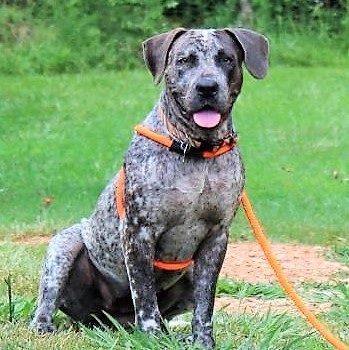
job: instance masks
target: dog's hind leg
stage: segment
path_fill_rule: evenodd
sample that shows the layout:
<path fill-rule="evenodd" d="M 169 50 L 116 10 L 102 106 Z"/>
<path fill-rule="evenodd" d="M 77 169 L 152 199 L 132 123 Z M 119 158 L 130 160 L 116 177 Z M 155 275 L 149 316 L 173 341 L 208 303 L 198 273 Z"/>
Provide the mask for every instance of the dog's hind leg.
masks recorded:
<path fill-rule="evenodd" d="M 192 311 L 194 303 L 193 294 L 193 289 L 192 272 L 190 269 L 181 279 L 168 289 L 159 293 L 158 293 L 157 297 L 160 311 L 163 318 L 170 320 L 177 315 L 190 311 Z"/>
<path fill-rule="evenodd" d="M 40 333 L 53 332 L 55 329 L 52 322 L 52 317 L 57 305 L 59 297 L 63 290 L 74 262 L 83 246 L 83 242 L 81 236 L 82 224 L 77 224 L 55 235 L 49 245 L 46 256 L 41 278 L 37 308 L 32 321 L 30 325 Z"/>

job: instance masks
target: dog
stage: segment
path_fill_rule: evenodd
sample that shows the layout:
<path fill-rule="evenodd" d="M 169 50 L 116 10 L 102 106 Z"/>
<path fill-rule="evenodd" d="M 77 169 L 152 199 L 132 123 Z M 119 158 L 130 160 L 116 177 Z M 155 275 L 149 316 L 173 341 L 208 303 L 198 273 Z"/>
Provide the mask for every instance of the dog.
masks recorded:
<path fill-rule="evenodd" d="M 120 183 L 121 171 L 114 177 L 101 194 L 95 209 L 90 217 L 56 234 L 49 244 L 42 273 L 37 307 L 31 324 L 39 333 L 54 332 L 52 316 L 55 309 L 60 309 L 75 320 L 87 325 L 95 324 L 97 319 L 107 322 L 106 312 L 125 325 L 135 323 L 144 333 L 161 330 L 163 320 L 193 309 L 192 330 L 193 340 L 207 348 L 214 348 L 212 320 L 216 282 L 225 256 L 230 226 L 239 206 L 244 185 L 244 168 L 233 130 L 232 109 L 243 85 L 243 64 L 254 78 L 261 79 L 266 76 L 268 68 L 268 41 L 263 35 L 247 29 L 237 28 L 213 29 L 190 29 L 178 28 L 149 38 L 143 44 L 144 59 L 156 85 L 164 79 L 164 86 L 158 102 L 142 123 L 142 127 L 176 144 L 174 150 L 138 132 L 134 136 L 125 155 L 123 173 L 125 183 Z M 123 192 L 124 215 L 118 214 L 115 192 Z M 175 269 L 166 269 L 166 263 L 173 262 Z M 154 261 L 164 262 L 165 268 L 155 265 Z M 189 262 L 182 266 L 175 265 L 184 261 Z M 220 153 L 221 148 L 228 147 L 226 151 Z"/>

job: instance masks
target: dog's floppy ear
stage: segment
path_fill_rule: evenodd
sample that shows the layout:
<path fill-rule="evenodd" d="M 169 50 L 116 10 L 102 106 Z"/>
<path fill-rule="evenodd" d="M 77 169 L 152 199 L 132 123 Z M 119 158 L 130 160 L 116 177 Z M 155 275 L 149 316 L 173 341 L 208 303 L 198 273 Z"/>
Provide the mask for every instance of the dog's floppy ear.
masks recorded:
<path fill-rule="evenodd" d="M 256 32 L 247 29 L 239 28 L 225 28 L 224 30 L 230 34 L 241 46 L 244 54 L 244 62 L 247 69 L 254 78 L 261 79 L 266 76 L 269 66 L 268 61 L 269 46 L 268 41 L 266 37 Z"/>
<path fill-rule="evenodd" d="M 153 76 L 154 84 L 158 84 L 161 80 L 165 70 L 167 62 L 168 54 L 172 44 L 180 35 L 187 31 L 186 29 L 182 28 L 177 28 L 165 33 L 154 36 L 148 39 L 143 42 L 143 55 L 145 63 L 148 68 Z"/>

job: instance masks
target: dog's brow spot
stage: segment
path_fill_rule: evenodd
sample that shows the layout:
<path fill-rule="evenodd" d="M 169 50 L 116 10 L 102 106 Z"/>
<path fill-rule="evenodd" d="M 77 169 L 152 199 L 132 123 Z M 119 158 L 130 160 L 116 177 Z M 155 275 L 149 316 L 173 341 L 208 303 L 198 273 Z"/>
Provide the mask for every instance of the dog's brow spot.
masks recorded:
<path fill-rule="evenodd" d="M 206 29 L 201 31 L 202 40 L 204 49 L 207 50 L 210 46 L 209 42 L 210 43 L 214 37 L 213 32 L 214 34 L 214 30 L 212 29 Z"/>
<path fill-rule="evenodd" d="M 207 43 L 211 37 L 213 33 L 213 30 L 209 29 L 207 30 L 202 30 L 202 34 L 204 42 L 206 42 Z"/>

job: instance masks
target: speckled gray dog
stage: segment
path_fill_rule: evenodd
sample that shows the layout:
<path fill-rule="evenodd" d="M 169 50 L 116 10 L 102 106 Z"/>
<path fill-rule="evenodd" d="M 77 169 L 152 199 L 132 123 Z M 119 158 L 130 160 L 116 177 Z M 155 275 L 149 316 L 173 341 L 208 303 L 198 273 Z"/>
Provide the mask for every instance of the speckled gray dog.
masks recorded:
<path fill-rule="evenodd" d="M 139 134 L 135 134 L 125 156 L 125 194 L 126 217 L 120 221 L 117 214 L 114 193 L 119 175 L 115 176 L 100 196 L 95 210 L 90 217 L 54 236 L 48 248 L 42 275 L 37 309 L 31 325 L 39 332 L 53 332 L 52 315 L 55 309 L 59 308 L 76 320 L 89 325 L 95 322 L 94 315 L 107 322 L 103 309 L 124 324 L 134 322 L 145 332 L 160 330 L 163 317 L 169 319 L 179 313 L 193 309 L 192 331 L 194 340 L 209 348 L 213 348 L 212 317 L 216 282 L 226 251 L 229 227 L 240 204 L 241 193 L 244 186 L 244 171 L 238 148 L 214 158 L 204 159 L 189 150 L 216 150 L 232 135 L 232 107 L 242 87 L 242 63 L 255 78 L 264 78 L 268 68 L 268 43 L 264 36 L 246 29 L 190 30 L 179 28 L 144 41 L 144 59 L 157 84 L 164 76 L 165 84 L 158 103 L 142 123 L 158 133 L 177 140 L 182 147 L 183 154 L 179 154 Z M 194 259 L 193 266 L 172 272 L 154 268 L 152 260 L 179 261 Z"/>

